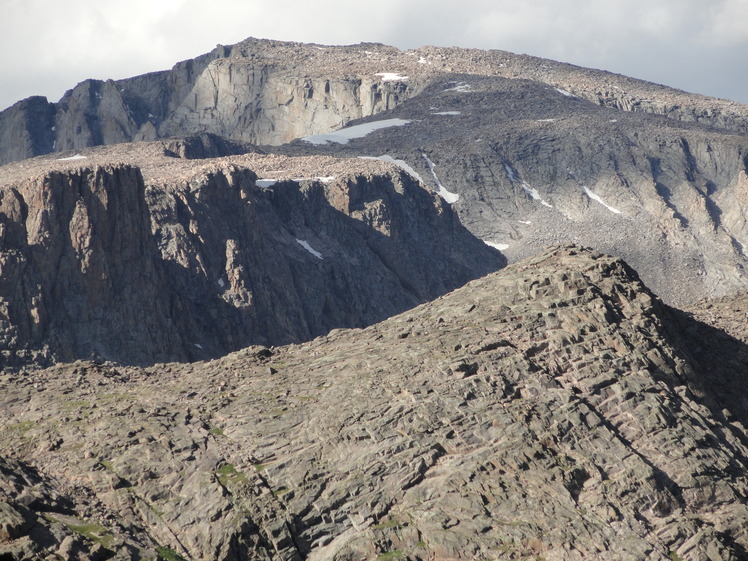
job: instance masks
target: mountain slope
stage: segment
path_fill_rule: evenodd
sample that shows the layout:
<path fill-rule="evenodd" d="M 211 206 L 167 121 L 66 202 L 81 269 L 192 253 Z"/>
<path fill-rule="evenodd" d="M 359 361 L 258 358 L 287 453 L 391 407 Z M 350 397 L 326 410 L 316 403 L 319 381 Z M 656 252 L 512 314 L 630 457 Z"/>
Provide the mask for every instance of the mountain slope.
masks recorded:
<path fill-rule="evenodd" d="M 713 378 L 734 389 L 704 386 L 699 363 L 690 357 L 699 324 L 660 305 L 622 261 L 574 247 L 558 248 L 473 282 L 441 298 L 364 330 L 341 331 L 305 344 L 273 348 L 253 347 L 208 363 L 158 365 L 144 369 L 78 363 L 22 374 L 1 375 L 0 439 L 4 453 L 34 466 L 44 483 L 26 491 L 18 479 L 33 480 L 26 463 L 4 470 L 2 492 L 11 540 L 0 547 L 25 551 L 96 550 L 95 558 L 153 558 L 155 548 L 190 559 L 568 559 L 744 559 L 748 545 L 746 409 L 729 404 L 739 381 L 737 371 L 713 364 Z M 29 534 L 20 520 L 42 517 L 52 536 L 46 543 Z M 714 353 L 723 342 L 709 338 L 699 344 Z M 746 361 L 744 344 L 724 358 Z"/>
<path fill-rule="evenodd" d="M 73 150 L 96 145 L 206 132 L 259 144 L 281 144 L 306 135 L 329 132 L 352 120 L 386 111 L 419 94 L 429 84 L 455 75 L 490 76 L 516 80 L 528 80 L 564 90 L 599 105 L 627 111 L 659 114 L 675 120 L 695 122 L 745 134 L 748 130 L 748 110 L 742 104 L 696 95 L 610 73 L 504 51 L 427 47 L 404 52 L 381 44 L 364 44 L 340 47 L 251 39 L 229 46 L 219 45 L 211 52 L 177 64 L 172 69 L 117 81 L 86 80 L 67 92 L 56 105 L 41 97 L 29 98 L 0 113 L 0 163 L 55 151 Z"/>
<path fill-rule="evenodd" d="M 511 262 L 535 254 L 551 243 L 574 242 L 624 257 L 641 272 L 649 286 L 668 303 L 679 305 L 748 288 L 746 272 L 748 236 L 745 205 L 748 200 L 748 136 L 651 115 L 633 114 L 598 106 L 569 93 L 533 81 L 464 75 L 434 83 L 385 115 L 351 124 L 371 126 L 397 119 L 401 123 L 343 143 L 339 138 L 312 137 L 275 149 L 283 153 L 381 157 L 401 162 L 434 190 L 446 189 L 463 223 L 479 237 L 502 248 Z"/>

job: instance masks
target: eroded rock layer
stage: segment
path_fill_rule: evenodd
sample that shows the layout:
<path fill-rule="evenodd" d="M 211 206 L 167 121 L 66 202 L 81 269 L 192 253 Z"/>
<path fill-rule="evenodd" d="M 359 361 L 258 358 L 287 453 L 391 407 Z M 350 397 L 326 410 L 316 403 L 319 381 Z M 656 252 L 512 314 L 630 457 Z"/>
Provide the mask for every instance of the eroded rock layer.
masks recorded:
<path fill-rule="evenodd" d="M 144 369 L 78 363 L 0 377 L 0 444 L 7 461 L 3 464 L 0 550 L 22 558 L 75 549 L 82 558 L 154 559 L 259 559 L 627 559 L 739 560 L 747 557 L 747 410 L 734 400 L 737 371 L 712 364 L 711 382 L 704 385 L 694 341 L 703 325 L 660 304 L 621 260 L 566 246 L 475 281 L 441 298 L 366 329 L 339 331 L 307 343 L 278 348 L 252 347 L 208 363 L 158 365 Z M 722 349 L 726 363 L 747 365 L 744 344 L 706 339 L 699 344 L 711 353 Z M 30 530 L 33 519 L 46 532 L 46 542 Z"/>

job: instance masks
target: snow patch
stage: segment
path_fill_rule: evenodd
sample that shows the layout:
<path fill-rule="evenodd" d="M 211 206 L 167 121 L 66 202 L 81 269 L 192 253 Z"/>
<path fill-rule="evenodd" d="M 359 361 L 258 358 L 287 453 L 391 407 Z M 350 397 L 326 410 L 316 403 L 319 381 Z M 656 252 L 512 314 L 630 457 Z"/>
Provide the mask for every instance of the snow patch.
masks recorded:
<path fill-rule="evenodd" d="M 610 211 L 616 214 L 621 214 L 621 211 L 615 208 L 610 206 L 603 201 L 603 199 L 593 192 L 586 186 L 582 186 L 583 191 L 590 199 L 594 200 L 599 203 L 605 207 Z"/>
<path fill-rule="evenodd" d="M 503 251 L 509 248 L 509 244 L 496 243 L 485 240 L 483 240 L 485 244 L 498 250 Z"/>
<path fill-rule="evenodd" d="M 519 220 L 518 221 L 518 222 L 526 225 L 531 225 L 532 223 L 531 221 Z"/>
<path fill-rule="evenodd" d="M 573 98 L 577 97 L 575 95 L 568 91 L 564 89 L 559 88 L 555 88 L 557 92 L 567 97 Z"/>
<path fill-rule="evenodd" d="M 396 165 L 407 172 L 421 183 L 424 183 L 423 178 L 410 166 L 403 160 L 395 159 L 388 155 L 383 155 L 378 157 L 366 156 L 361 156 L 358 158 L 364 159 L 368 159 L 379 160 L 391 163 Z"/>
<path fill-rule="evenodd" d="M 523 190 L 533 199 L 539 201 L 543 205 L 549 208 L 553 208 L 551 204 L 544 200 L 538 191 L 527 183 L 519 179 L 515 171 L 509 164 L 505 163 L 504 166 L 509 180 L 514 183 L 519 183 Z"/>
<path fill-rule="evenodd" d="M 547 119 L 538 119 L 537 122 L 554 122 L 557 120 L 553 118 L 549 118 Z"/>
<path fill-rule="evenodd" d="M 456 85 L 450 88 L 444 89 L 443 91 L 467 92 L 471 91 L 471 86 L 468 84 L 464 82 L 459 82 L 454 84 L 456 84 Z"/>
<path fill-rule="evenodd" d="M 409 78 L 408 76 L 403 76 L 398 73 L 388 72 L 375 73 L 375 75 L 381 77 L 383 82 L 394 81 L 403 81 Z"/>
<path fill-rule="evenodd" d="M 397 118 L 393 118 L 344 128 L 330 133 L 317 135 L 312 135 L 301 138 L 302 141 L 317 145 L 332 143 L 346 144 L 352 139 L 361 138 L 377 130 L 392 127 L 406 125 L 412 121 Z"/>
<path fill-rule="evenodd" d="M 335 180 L 335 176 L 328 176 L 324 177 L 317 177 L 316 179 L 321 182 L 324 183 L 329 183 Z"/>
<path fill-rule="evenodd" d="M 223 278 L 219 278 L 217 282 L 217 284 L 220 286 L 218 287 L 224 288 L 226 283 L 225 282 Z"/>
<path fill-rule="evenodd" d="M 311 254 L 318 258 L 322 261 L 323 257 L 322 254 L 312 248 L 307 241 L 303 240 L 297 238 L 296 241 L 298 243 Z"/>
<path fill-rule="evenodd" d="M 64 158 L 61 158 L 57 160 L 60 161 L 71 161 L 75 160 L 86 159 L 86 156 L 84 156 L 80 154 L 76 154 L 76 155 Z"/>
<path fill-rule="evenodd" d="M 256 186 L 264 189 L 272 186 L 278 182 L 277 180 L 273 179 L 258 179 L 256 182 Z"/>
<path fill-rule="evenodd" d="M 437 115 L 459 115 L 462 113 L 459 111 L 444 111 L 442 112 L 433 112 L 430 114 Z"/>
<path fill-rule="evenodd" d="M 537 189 L 530 187 L 526 182 L 522 182 L 521 185 L 524 191 L 531 196 L 532 199 L 539 201 L 543 205 L 549 208 L 552 208 L 552 205 L 545 201 L 537 190 Z"/>
<path fill-rule="evenodd" d="M 422 56 L 421 56 L 418 61 L 418 64 L 428 64 L 428 61 Z"/>
<path fill-rule="evenodd" d="M 437 186 L 439 187 L 438 193 L 447 203 L 452 204 L 459 200 L 459 194 L 449 192 L 443 185 L 438 178 L 435 172 L 435 164 L 429 159 L 424 152 L 422 155 L 426 162 Z"/>

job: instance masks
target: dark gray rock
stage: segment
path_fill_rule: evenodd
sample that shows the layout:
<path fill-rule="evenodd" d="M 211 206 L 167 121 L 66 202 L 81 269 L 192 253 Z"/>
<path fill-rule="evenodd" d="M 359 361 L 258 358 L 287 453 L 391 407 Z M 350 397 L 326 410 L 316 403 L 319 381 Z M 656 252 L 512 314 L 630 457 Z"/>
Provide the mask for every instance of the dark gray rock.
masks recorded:
<path fill-rule="evenodd" d="M 35 97 L 0 113 L 0 163 L 51 151 L 77 150 L 94 145 L 195 135 L 213 139 L 211 146 L 170 140 L 175 155 L 211 156 L 235 153 L 244 144 L 283 145 L 305 136 L 326 133 L 362 119 L 400 118 L 412 121 L 409 125 L 382 130 L 350 143 L 317 147 L 298 142 L 280 149 L 285 153 L 389 157 L 403 161 L 422 176 L 423 182 L 438 191 L 437 181 L 462 198 L 454 205 L 462 222 L 478 237 L 504 248 L 510 262 L 526 258 L 552 243 L 576 243 L 624 257 L 641 271 L 650 287 L 669 304 L 682 305 L 747 289 L 748 221 L 743 210 L 748 200 L 748 109 L 742 104 L 695 95 L 610 73 L 502 51 L 427 47 L 404 52 L 378 43 L 336 47 L 251 39 L 176 64 L 172 69 L 118 81 L 85 81 L 66 93 L 57 105 Z"/>
<path fill-rule="evenodd" d="M 311 176 L 303 163 L 267 156 L 265 166 L 291 165 L 287 172 L 297 180 L 280 180 L 270 188 L 257 187 L 257 176 L 248 166 L 264 158 L 258 155 L 211 161 L 169 157 L 176 150 L 188 157 L 214 150 L 231 152 L 232 143 L 206 136 L 141 146 L 154 153 L 133 158 L 123 146 L 71 160 L 46 159 L 29 168 L 28 164 L 7 167 L 0 202 L 0 286 L 2 351 L 6 365 L 26 361 L 72 360 L 86 358 L 132 363 L 216 357 L 251 344 L 274 345 L 306 340 L 340 327 L 363 327 L 434 298 L 505 264 L 501 254 L 475 238 L 463 227 L 449 206 L 397 168 L 363 160 L 319 162 Z M 116 163 L 129 157 L 138 164 Z"/>

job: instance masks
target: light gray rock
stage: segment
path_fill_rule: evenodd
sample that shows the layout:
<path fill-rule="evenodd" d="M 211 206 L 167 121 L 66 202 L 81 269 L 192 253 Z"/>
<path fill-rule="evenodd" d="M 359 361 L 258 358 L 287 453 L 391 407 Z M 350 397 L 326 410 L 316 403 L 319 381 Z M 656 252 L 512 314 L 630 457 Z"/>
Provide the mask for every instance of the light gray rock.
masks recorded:
<path fill-rule="evenodd" d="M 511 262 L 535 255 L 549 244 L 573 242 L 623 257 L 640 271 L 649 286 L 669 304 L 684 305 L 706 297 L 716 297 L 748 289 L 746 246 L 748 242 L 744 203 L 748 181 L 748 139 L 745 135 L 657 117 L 602 108 L 580 98 L 567 96 L 538 82 L 461 75 L 456 80 L 436 82 L 419 95 L 402 103 L 390 116 L 410 121 L 406 126 L 387 128 L 345 144 L 312 145 L 302 141 L 277 149 L 287 154 L 363 155 L 398 159 L 417 173 L 435 192 L 442 187 L 460 197 L 453 205 L 465 225 L 480 238 L 499 246 Z M 455 91 L 455 84 L 463 84 L 466 90 Z"/>

